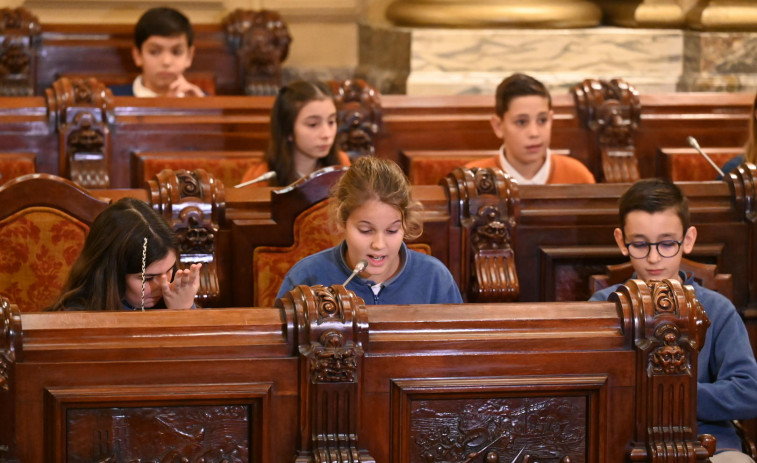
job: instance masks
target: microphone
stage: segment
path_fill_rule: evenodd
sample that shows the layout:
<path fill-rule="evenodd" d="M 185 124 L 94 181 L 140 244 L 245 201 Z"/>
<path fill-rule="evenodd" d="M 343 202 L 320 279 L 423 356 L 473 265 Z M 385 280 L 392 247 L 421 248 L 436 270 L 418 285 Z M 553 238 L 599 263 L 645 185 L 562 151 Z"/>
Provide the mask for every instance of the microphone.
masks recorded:
<path fill-rule="evenodd" d="M 688 136 L 687 139 L 688 144 L 696 150 L 699 154 L 705 158 L 714 169 L 718 172 L 721 177 L 724 177 L 724 173 L 719 167 L 701 148 L 699 144 L 696 139 L 692 136 Z"/>
<path fill-rule="evenodd" d="M 355 266 L 351 274 L 343 284 L 342 286 L 346 286 L 357 274 L 364 270 L 368 265 L 368 261 L 364 259 L 361 259 Z"/>
<path fill-rule="evenodd" d="M 268 180 L 276 177 L 276 171 L 269 171 L 253 179 L 246 182 L 240 183 L 233 188 L 240 188 L 256 183 L 263 181 L 267 181 Z"/>

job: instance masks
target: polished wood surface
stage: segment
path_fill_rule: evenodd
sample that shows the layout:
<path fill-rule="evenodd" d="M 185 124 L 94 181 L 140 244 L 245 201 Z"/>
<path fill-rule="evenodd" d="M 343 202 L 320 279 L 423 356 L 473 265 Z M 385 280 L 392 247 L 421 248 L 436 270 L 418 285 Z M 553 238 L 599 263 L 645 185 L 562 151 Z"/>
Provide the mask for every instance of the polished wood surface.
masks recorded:
<path fill-rule="evenodd" d="M 410 306 L 368 306 L 342 287 L 297 287 L 274 308 L 252 308 L 110 313 L 23 313 L 0 299 L 1 403 L 5 410 L 23 410 L 0 423 L 0 455 L 7 461 L 111 461 L 132 458 L 162 461 L 179 458 L 236 461 L 333 461 L 339 455 L 353 455 L 352 461 L 391 462 L 462 461 L 466 458 L 509 461 L 518 455 L 567 461 L 654 461 L 653 454 L 667 448 L 668 461 L 704 461 L 708 454 L 696 438 L 696 349 L 704 340 L 704 313 L 691 294 L 674 281 L 651 286 L 630 281 L 611 302 Z M 667 349 L 681 353 L 679 362 L 668 363 L 660 353 Z"/>

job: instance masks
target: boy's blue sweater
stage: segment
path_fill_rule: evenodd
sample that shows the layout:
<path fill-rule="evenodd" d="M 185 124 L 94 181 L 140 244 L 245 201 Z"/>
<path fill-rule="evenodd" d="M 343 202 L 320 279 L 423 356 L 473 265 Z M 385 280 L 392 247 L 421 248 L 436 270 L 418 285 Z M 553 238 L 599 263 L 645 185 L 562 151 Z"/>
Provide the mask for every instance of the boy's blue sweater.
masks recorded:
<path fill-rule="evenodd" d="M 398 272 L 390 279 L 383 283 L 381 290 L 375 295 L 371 287 L 376 283 L 356 276 L 347 284 L 346 289 L 353 291 L 368 304 L 380 304 L 384 305 L 409 304 L 462 303 L 460 292 L 449 270 L 436 258 L 408 249 L 403 242 L 400 252 L 401 262 Z M 289 270 L 277 294 L 277 299 L 283 296 L 297 285 L 341 285 L 351 274 L 353 269 L 349 267 L 343 257 L 346 250 L 346 242 L 302 259 Z"/>
<path fill-rule="evenodd" d="M 728 450 L 741 451 L 741 443 L 730 420 L 757 418 L 757 366 L 745 326 L 731 301 L 719 293 L 702 287 L 694 281 L 693 275 L 687 275 L 681 272 L 681 279 L 694 288 L 696 295 L 712 324 L 707 330 L 705 343 L 698 355 L 698 374 L 697 405 L 698 433 L 715 435 L 717 442 L 717 452 Z M 589 299 L 595 301 L 604 301 L 620 285 L 615 285 L 597 292 Z"/>

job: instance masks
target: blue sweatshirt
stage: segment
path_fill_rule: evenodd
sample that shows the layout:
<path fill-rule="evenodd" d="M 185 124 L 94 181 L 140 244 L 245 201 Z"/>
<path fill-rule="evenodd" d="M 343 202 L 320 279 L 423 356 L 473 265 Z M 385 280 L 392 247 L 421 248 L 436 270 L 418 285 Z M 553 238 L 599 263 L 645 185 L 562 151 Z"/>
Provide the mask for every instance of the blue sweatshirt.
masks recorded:
<path fill-rule="evenodd" d="M 717 440 L 717 452 L 729 450 L 741 451 L 741 443 L 731 422 L 737 419 L 749 419 L 757 417 L 757 366 L 745 326 L 731 301 L 719 293 L 702 287 L 694 281 L 693 276 L 680 272 L 681 279 L 685 279 L 684 284 L 692 286 L 711 323 L 707 331 L 705 343 L 698 355 L 698 372 L 697 405 L 698 433 L 714 435 Z M 597 292 L 589 299 L 595 301 L 604 301 L 620 285 L 615 285 Z"/>
<path fill-rule="evenodd" d="M 383 283 L 375 295 L 373 288 L 375 282 L 357 276 L 348 283 L 346 289 L 353 291 L 368 304 L 381 304 L 385 305 L 408 304 L 462 303 L 460 292 L 449 270 L 436 258 L 408 249 L 404 242 L 400 250 L 400 267 L 395 275 Z M 283 296 L 297 285 L 319 285 L 330 286 L 336 284 L 341 285 L 351 274 L 353 269 L 349 267 L 344 258 L 346 251 L 346 242 L 302 259 L 289 270 L 277 294 L 277 299 Z"/>

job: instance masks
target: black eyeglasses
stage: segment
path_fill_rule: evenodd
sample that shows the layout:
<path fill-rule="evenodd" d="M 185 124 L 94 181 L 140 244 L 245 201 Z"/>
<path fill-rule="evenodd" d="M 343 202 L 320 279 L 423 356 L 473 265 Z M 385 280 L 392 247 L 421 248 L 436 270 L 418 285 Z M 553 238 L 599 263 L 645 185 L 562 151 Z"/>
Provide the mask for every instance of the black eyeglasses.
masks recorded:
<path fill-rule="evenodd" d="M 679 253 L 683 240 L 679 241 L 673 240 L 665 240 L 658 242 L 651 242 L 637 241 L 624 244 L 628 250 L 629 254 L 632 258 L 640 259 L 648 257 L 653 245 L 655 247 L 657 252 L 661 257 L 666 258 L 674 257 Z"/>

